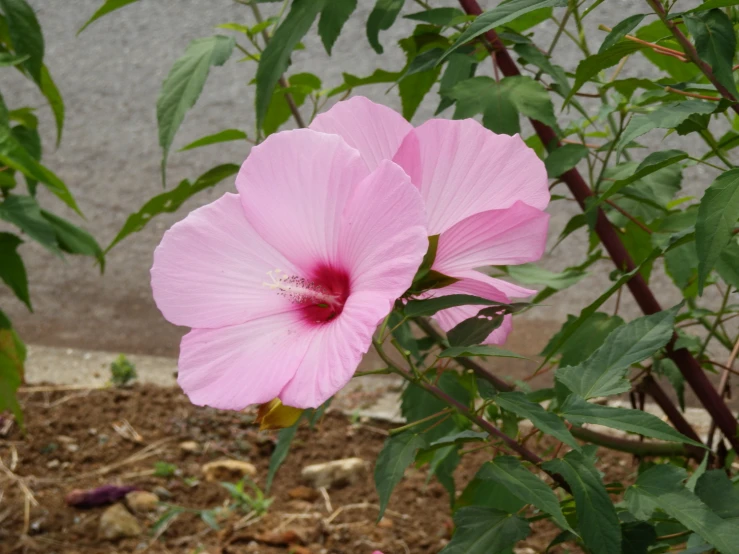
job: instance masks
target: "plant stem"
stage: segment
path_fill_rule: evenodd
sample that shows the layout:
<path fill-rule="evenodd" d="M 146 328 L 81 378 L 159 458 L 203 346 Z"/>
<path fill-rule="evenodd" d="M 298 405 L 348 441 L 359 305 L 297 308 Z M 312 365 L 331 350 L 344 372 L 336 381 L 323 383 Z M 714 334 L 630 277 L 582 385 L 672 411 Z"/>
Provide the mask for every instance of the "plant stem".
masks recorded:
<path fill-rule="evenodd" d="M 703 371 L 699 364 L 685 348 L 675 350 L 673 345 L 678 335 L 674 335 L 667 347 L 667 351 L 705 408 L 716 421 L 719 427 L 735 448 L 739 449 L 738 425 L 736 419 Z M 618 269 L 624 271 L 632 271 L 635 266 L 623 243 L 601 209 L 598 209 L 595 230 Z M 644 314 L 650 315 L 659 312 L 663 309 L 641 275 L 637 273 L 626 283 Z M 506 76 L 520 75 L 518 68 L 505 47 L 494 30 L 488 30 L 485 36 L 496 50 L 493 54 L 496 64 Z M 586 202 L 594 194 L 575 167 L 566 172 L 561 176 L 582 208 L 586 209 Z M 550 127 L 536 120 L 530 120 L 545 147 L 549 149 L 559 147 L 559 141 L 555 131 Z M 476 0 L 458 0 L 466 14 L 479 15 L 483 12 Z"/>
<path fill-rule="evenodd" d="M 727 286 L 726 292 L 723 296 L 721 305 L 719 310 L 706 338 L 703 343 L 697 357 L 700 359 L 705 352 L 711 339 L 716 332 L 729 300 L 732 286 Z"/>
<path fill-rule="evenodd" d="M 406 425 L 396 428 L 389 430 L 389 435 L 392 436 L 399 434 L 420 424 L 425 423 L 432 420 L 447 414 L 451 413 L 453 409 L 450 407 L 445 409 L 426 417 L 419 420 L 414 421 Z"/>

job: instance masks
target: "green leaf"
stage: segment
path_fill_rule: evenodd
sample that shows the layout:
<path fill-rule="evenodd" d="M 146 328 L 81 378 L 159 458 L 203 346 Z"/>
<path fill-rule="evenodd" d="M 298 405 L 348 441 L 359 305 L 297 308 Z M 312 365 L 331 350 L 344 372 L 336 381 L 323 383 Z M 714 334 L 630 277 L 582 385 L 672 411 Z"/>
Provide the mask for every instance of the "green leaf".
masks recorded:
<path fill-rule="evenodd" d="M 739 244 L 736 240 L 732 240 L 729 244 L 723 251 L 719 259 L 716 264 L 716 270 L 722 279 L 728 284 L 739 290 Z"/>
<path fill-rule="evenodd" d="M 585 544 L 591 552 L 601 554 L 621 554 L 621 531 L 618 516 L 614 506 L 601 480 L 599 473 L 590 460 L 580 453 L 576 452 L 569 452 L 564 457 L 546 462 L 541 466 L 545 469 L 561 475 L 571 487 L 575 502 L 578 521 L 577 528 Z"/>
<path fill-rule="evenodd" d="M 571 434 L 560 417 L 555 414 L 544 409 L 540 404 L 530 401 L 523 392 L 515 391 L 513 392 L 502 392 L 497 395 L 495 399 L 496 403 L 499 407 L 511 412 L 522 418 L 529 419 L 533 425 L 545 433 L 554 437 L 577 451 L 580 451 L 580 446 Z"/>
<path fill-rule="evenodd" d="M 458 294 L 453 294 L 440 297 L 431 298 L 423 300 L 410 300 L 405 306 L 403 310 L 405 315 L 410 318 L 417 317 L 431 316 L 442 310 L 454 307 L 466 305 L 499 306 L 507 307 L 508 305 L 494 301 L 470 295 Z"/>
<path fill-rule="evenodd" d="M 716 110 L 716 105 L 707 102 L 696 100 L 664 104 L 649 114 L 641 114 L 633 116 L 627 125 L 618 144 L 618 148 L 621 149 L 631 142 L 649 131 L 657 128 L 664 129 L 672 129 L 678 126 L 694 114 L 709 114 Z"/>
<path fill-rule="evenodd" d="M 84 255 L 96 258 L 100 264 L 102 273 L 105 266 L 105 259 L 103 251 L 95 239 L 86 231 L 74 225 L 62 218 L 45 210 L 41 210 L 41 214 L 51 225 L 54 230 L 60 248 L 67 253 Z"/>
<path fill-rule="evenodd" d="M 351 90 L 356 87 L 366 85 L 388 83 L 394 83 L 402 76 L 402 72 L 391 72 L 381 69 L 377 69 L 370 75 L 366 77 L 359 77 L 346 73 L 342 74 L 345 83 L 330 90 L 326 95 L 329 97 L 344 93 Z"/>
<path fill-rule="evenodd" d="M 513 21 L 518 18 L 528 13 L 542 8 L 567 6 L 567 0 L 510 0 L 510 1 L 502 3 L 478 16 L 460 35 L 455 42 L 447 51 L 444 56 L 445 58 L 460 47 L 492 29 Z"/>
<path fill-rule="evenodd" d="M 690 10 L 686 13 L 693 13 L 706 10 L 723 7 L 734 6 L 739 5 L 739 0 L 705 0 L 702 4 L 697 7 Z"/>
<path fill-rule="evenodd" d="M 520 355 L 491 345 L 477 345 L 473 346 L 462 346 L 447 348 L 437 355 L 441 358 L 450 358 L 467 357 L 482 356 L 514 358 L 526 359 L 526 357 Z"/>
<path fill-rule="evenodd" d="M 427 23 L 438 26 L 446 26 L 451 25 L 452 21 L 465 15 L 460 9 L 452 7 L 439 7 L 407 15 L 404 18 Z"/>
<path fill-rule="evenodd" d="M 650 545 L 651 546 L 657 542 L 657 532 L 653 526 L 645 522 L 628 522 L 621 525 L 622 537 L 622 554 L 648 554 Z"/>
<path fill-rule="evenodd" d="M 86 29 L 92 23 L 111 12 L 133 3 L 138 0 L 106 0 L 103 4 L 81 28 L 77 32 L 78 35 Z"/>
<path fill-rule="evenodd" d="M 0 278 L 31 311 L 32 309 L 28 288 L 27 276 L 23 262 L 20 256 L 17 252 L 17 247 L 22 244 L 22 240 L 13 234 L 0 232 L 0 259 L 2 262 L 0 265 Z"/>
<path fill-rule="evenodd" d="M 32 7 L 24 0 L 0 0 L 0 7 L 5 15 L 9 36 L 16 54 L 29 57 L 21 64 L 36 82 L 40 84 L 44 53 L 44 40 L 41 28 Z"/>
<path fill-rule="evenodd" d="M 733 75 L 733 60 L 737 45 L 735 33 L 730 19 L 721 9 L 713 9 L 712 10 L 695 14 L 684 14 L 683 19 L 690 33 L 693 37 L 696 49 L 701 59 L 710 65 L 716 78 L 729 92 L 735 99 L 739 99 L 739 97 Z"/>
<path fill-rule="evenodd" d="M 214 144 L 232 141 L 245 140 L 248 138 L 247 134 L 240 130 L 236 129 L 227 129 L 217 133 L 205 136 L 185 146 L 179 150 L 180 152 Z"/>
<path fill-rule="evenodd" d="M 153 217 L 161 213 L 176 211 L 186 200 L 205 189 L 212 187 L 224 179 L 236 174 L 240 166 L 233 164 L 224 164 L 215 167 L 203 174 L 193 183 L 184 179 L 176 188 L 154 197 L 147 202 L 135 213 L 130 215 L 121 229 L 105 251 L 106 253 L 119 242 L 129 235 L 143 229 Z"/>
<path fill-rule="evenodd" d="M 456 325 L 447 332 L 447 338 L 451 347 L 466 347 L 480 344 L 488 338 L 493 331 L 500 327 L 504 320 L 504 316 L 500 314 L 500 308 L 493 307 L 480 310 L 476 316 L 464 320 Z"/>
<path fill-rule="evenodd" d="M 390 436 L 385 442 L 382 449 L 377 458 L 374 474 L 375 482 L 380 501 L 380 507 L 378 517 L 378 521 L 382 518 L 393 490 L 402 479 L 406 468 L 414 461 L 417 450 L 426 446 L 426 441 L 424 437 L 410 432 L 405 432 L 394 436 Z"/>
<path fill-rule="evenodd" d="M 374 7 L 367 20 L 366 31 L 368 40 L 374 50 L 380 55 L 384 52 L 383 48 L 379 41 L 379 35 L 380 31 L 389 29 L 395 21 L 406 0 L 377 0 Z"/>
<path fill-rule="evenodd" d="M 602 346 L 586 360 L 577 366 L 559 367 L 555 373 L 556 379 L 570 390 L 585 399 L 601 396 L 607 396 L 629 391 L 632 384 L 625 377 L 628 367 L 649 357 L 666 344 L 672 338 L 675 317 L 682 304 L 652 315 L 641 317 L 615 329 L 606 339 Z"/>
<path fill-rule="evenodd" d="M 454 516 L 456 531 L 448 545 L 442 550 L 440 554 L 487 554 L 507 552 L 513 545 L 527 537 L 530 532 L 529 524 L 524 518 L 495 509 L 478 506 L 461 507 Z"/>
<path fill-rule="evenodd" d="M 333 47 L 340 34 L 341 30 L 357 6 L 357 0 L 328 0 L 325 4 L 321 12 L 318 27 L 318 32 L 327 53 L 330 55 Z"/>
<path fill-rule="evenodd" d="M 542 352 L 543 356 L 550 356 L 559 352 L 561 356 L 559 365 L 563 367 L 577 365 L 587 359 L 604 341 L 607 336 L 618 327 L 625 323 L 620 316 L 611 316 L 602 312 L 596 312 L 589 318 L 587 326 L 582 326 L 570 336 L 568 340 L 556 351 L 552 350 L 553 345 L 557 343 L 560 337 L 577 318 L 570 314 L 561 330 L 553 336 Z"/>
<path fill-rule="evenodd" d="M 432 442 L 427 446 L 432 447 L 446 446 L 456 444 L 461 444 L 471 442 L 483 442 L 487 440 L 489 436 L 487 433 L 468 430 L 464 430 L 443 437 Z"/>
<path fill-rule="evenodd" d="M 628 505 L 647 506 L 654 506 L 660 509 L 715 547 L 723 554 L 739 554 L 739 549 L 739 522 L 722 519 L 705 504 L 701 501 L 699 497 L 684 487 L 682 483 L 687 475 L 683 469 L 667 464 L 652 467 L 640 474 L 633 486 L 627 489 L 625 498 Z M 636 515 L 639 511 L 630 510 Z M 641 516 L 646 515 L 642 509 Z"/>
<path fill-rule="evenodd" d="M 286 98 L 287 93 L 290 93 L 296 106 L 301 106 L 305 101 L 307 95 L 321 87 L 321 81 L 315 75 L 308 73 L 299 73 L 286 78 L 288 84 L 287 88 L 279 87 L 274 90 L 273 95 L 270 101 L 262 126 L 265 135 L 269 135 L 278 130 L 278 128 L 290 118 L 292 114 L 291 108 Z"/>
<path fill-rule="evenodd" d="M 720 257 L 733 235 L 733 231 L 739 217 L 739 169 L 733 169 L 722 174 L 707 188 L 700 202 L 696 224 L 695 242 L 699 261 L 698 270 L 698 290 L 701 295 L 706 279 Z"/>
<path fill-rule="evenodd" d="M 231 55 L 235 42 L 233 38 L 220 35 L 216 35 L 211 37 L 193 40 L 189 44 L 183 56 L 174 63 L 167 77 L 164 81 L 157 102 L 157 116 L 159 131 L 159 142 L 163 152 L 162 163 L 162 179 L 165 180 L 167 159 L 170 147 L 187 111 L 194 106 L 203 88 L 211 66 L 222 66 Z"/>
<path fill-rule="evenodd" d="M 59 146 L 62 136 L 63 127 L 65 118 L 65 107 L 63 99 L 47 67 L 44 64 L 41 71 L 41 78 L 39 86 L 40 90 L 47 100 L 52 110 L 55 119 L 57 136 L 56 145 Z"/>
<path fill-rule="evenodd" d="M 256 79 L 256 105 L 257 127 L 262 128 L 275 87 L 288 66 L 290 56 L 294 49 L 308 31 L 325 4 L 325 0 L 294 0 L 287 15 L 277 29 L 262 53 L 257 70 Z"/>
<path fill-rule="evenodd" d="M 558 525 L 564 529 L 571 529 L 561 510 L 558 498 L 548 485 L 526 468 L 515 458 L 511 456 L 499 456 L 483 465 L 478 475 L 484 479 L 490 479 L 499 483 L 527 504 L 531 504 L 540 510 L 549 514 Z"/>
<path fill-rule="evenodd" d="M 0 205 L 0 218 L 18 227 L 31 238 L 39 242 L 53 253 L 61 255 L 57 245 L 56 235 L 52 226 L 43 218 L 38 203 L 32 197 L 24 196 L 8 195 Z"/>
<path fill-rule="evenodd" d="M 8 52 L 0 52 L 0 67 L 14 66 L 19 64 L 29 59 L 30 55 L 16 55 L 12 53 Z"/>
<path fill-rule="evenodd" d="M 515 52 L 525 60 L 523 61 L 533 64 L 547 74 L 553 77 L 558 87 L 556 91 L 560 95 L 565 96 L 569 94 L 570 88 L 568 78 L 563 68 L 553 64 L 548 56 L 543 53 L 532 43 L 519 43 L 514 45 Z M 547 10 L 551 11 L 551 9 L 544 9 Z"/>
<path fill-rule="evenodd" d="M 560 273 L 553 272 L 534 264 L 523 264 L 516 266 L 508 266 L 506 269 L 507 273 L 515 280 L 526 285 L 542 285 L 555 290 L 562 290 L 571 287 L 588 275 L 584 271 L 572 270 L 566 270 Z"/>
<path fill-rule="evenodd" d="M 280 430 L 277 436 L 277 441 L 273 452 L 270 458 L 268 473 L 265 485 L 265 494 L 269 493 L 274 478 L 278 470 L 285 460 L 289 452 L 290 447 L 296 433 L 302 417 L 301 417 L 291 426 Z"/>
<path fill-rule="evenodd" d="M 688 154 L 679 150 L 665 150 L 651 153 L 641 162 L 632 175 L 626 178 L 617 180 L 598 198 L 596 202 L 590 205 L 588 209 L 593 209 L 612 196 L 620 191 L 625 187 L 638 180 L 659 170 L 688 158 Z"/>
<path fill-rule="evenodd" d="M 589 152 L 588 148 L 584 145 L 570 144 L 565 144 L 548 154 L 545 160 L 545 166 L 547 171 L 547 175 L 551 178 L 556 178 L 577 165 L 577 163 L 588 156 Z"/>
<path fill-rule="evenodd" d="M 23 380 L 24 366 L 26 355 L 26 348 L 16 333 L 11 329 L 7 327 L 0 330 L 0 413 L 9 409 L 14 415 L 19 424 L 23 429 L 23 413 L 15 395 Z"/>
<path fill-rule="evenodd" d="M 599 49 L 598 54 L 601 54 L 619 42 L 628 34 L 639 25 L 646 15 L 644 14 L 636 14 L 626 18 L 614 26 L 604 40 Z"/>
<path fill-rule="evenodd" d="M 458 52 L 449 57 L 445 70 L 441 77 L 439 84 L 439 93 L 442 98 L 439 105 L 435 111 L 436 116 L 454 103 L 454 99 L 448 96 L 448 91 L 452 90 L 457 83 L 472 78 L 477 67 L 477 61 L 471 56 L 466 53 Z"/>
<path fill-rule="evenodd" d="M 601 425 L 611 428 L 638 434 L 647 437 L 673 442 L 679 442 L 696 446 L 703 447 L 701 443 L 692 440 L 677 431 L 659 418 L 645 411 L 589 403 L 574 395 L 570 395 L 561 408 L 561 415 L 570 422 L 579 426 L 588 423 Z"/>
<path fill-rule="evenodd" d="M 727 476 L 725 471 L 721 470 L 711 470 L 706 472 L 698 478 L 694 492 L 713 512 L 723 519 L 732 520 L 736 523 L 739 523 L 739 487 L 736 483 L 732 483 Z"/>
<path fill-rule="evenodd" d="M 602 53 L 589 56 L 581 61 L 578 65 L 575 74 L 575 81 L 564 103 L 568 103 L 574 95 L 586 82 L 590 80 L 602 71 L 617 64 L 623 58 L 645 47 L 641 44 L 630 41 L 625 41 L 617 43 Z"/>

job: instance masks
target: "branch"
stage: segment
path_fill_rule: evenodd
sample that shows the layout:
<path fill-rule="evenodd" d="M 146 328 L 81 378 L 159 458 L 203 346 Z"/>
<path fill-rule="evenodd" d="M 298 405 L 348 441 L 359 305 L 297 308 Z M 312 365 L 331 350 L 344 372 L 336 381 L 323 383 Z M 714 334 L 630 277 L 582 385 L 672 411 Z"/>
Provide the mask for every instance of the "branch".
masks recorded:
<path fill-rule="evenodd" d="M 702 404 L 734 447 L 739 449 L 739 439 L 737 435 L 737 421 L 698 363 L 686 349 L 673 350 L 677 335 L 673 335 L 673 339 L 668 346 L 668 354 L 674 361 Z M 606 217 L 602 209 L 598 209 L 595 230 L 618 269 L 629 272 L 634 269 L 635 265 L 615 230 Z M 650 315 L 663 310 L 641 275 L 637 273 L 626 283 L 644 314 Z M 495 50 L 491 55 L 494 61 L 505 76 L 518 76 L 520 72 L 512 58 L 493 29 L 484 34 Z M 561 176 L 580 205 L 585 211 L 588 199 L 594 197 L 593 192 L 575 167 Z M 532 125 L 544 145 L 549 149 L 558 147 L 560 143 L 554 129 L 536 120 L 531 120 Z M 468 15 L 479 15 L 483 12 L 476 0 L 458 0 L 461 6 Z"/>
<path fill-rule="evenodd" d="M 674 21 L 667 18 L 667 14 L 659 0 L 646 0 L 655 12 L 672 33 L 675 38 L 683 48 L 687 57 L 698 67 L 721 95 L 732 103 L 731 107 L 735 112 L 739 114 L 739 104 L 733 96 L 716 78 L 709 64 L 701 59 L 692 43 L 682 32 Z"/>

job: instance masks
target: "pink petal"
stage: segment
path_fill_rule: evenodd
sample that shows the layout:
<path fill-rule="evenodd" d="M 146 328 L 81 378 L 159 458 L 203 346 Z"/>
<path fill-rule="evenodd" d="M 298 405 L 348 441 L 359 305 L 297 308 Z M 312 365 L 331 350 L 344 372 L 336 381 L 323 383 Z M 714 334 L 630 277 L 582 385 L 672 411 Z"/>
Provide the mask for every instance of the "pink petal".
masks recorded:
<path fill-rule="evenodd" d="M 466 294 L 504 303 L 508 303 L 509 299 L 499 290 L 488 283 L 475 279 L 463 279 L 442 289 L 432 291 L 427 297 L 447 296 L 453 294 Z M 463 321 L 476 316 L 486 306 L 476 305 L 466 305 L 443 310 L 432 316 L 446 333 Z M 503 344 L 512 328 L 512 319 L 511 315 L 506 315 L 500 327 L 493 331 L 482 344 Z"/>
<path fill-rule="evenodd" d="M 348 144 L 359 151 L 370 170 L 375 169 L 383 159 L 392 159 L 405 136 L 414 129 L 400 114 L 385 106 L 375 103 L 364 97 L 358 96 L 345 101 L 339 102 L 326 112 L 317 116 L 311 124 L 310 128 L 322 132 L 340 135 Z"/>
<path fill-rule="evenodd" d="M 287 271 L 292 270 L 291 264 L 260 237 L 246 219 L 238 195 L 228 193 L 217 200 L 194 211 L 167 231 L 154 253 L 154 262 L 151 272 L 151 281 L 155 302 L 165 318 L 174 324 L 199 328 L 218 327 L 235 324 L 292 309 L 294 305 L 285 298 L 265 289 L 263 284 L 268 278 L 268 272 L 278 268 Z"/>
<path fill-rule="evenodd" d="M 353 290 L 367 291 L 372 290 L 381 293 L 387 306 L 385 313 L 389 312 L 393 302 L 409 288 L 428 247 L 424 208 L 420 195 L 403 170 L 388 160 L 381 162 L 376 170 L 356 187 L 343 215 L 343 225 L 339 248 L 339 264 L 348 269 L 351 276 Z"/>
<path fill-rule="evenodd" d="M 315 333 L 300 320 L 299 312 L 293 311 L 218 329 L 194 329 L 183 338 L 180 350 L 178 382 L 194 404 L 205 405 L 221 409 L 241 410 L 250 405 L 268 402 L 279 395 L 284 386 L 292 379 L 312 341 Z"/>
<path fill-rule="evenodd" d="M 260 146 L 255 146 L 241 168 L 236 180 L 236 185 L 248 220 L 267 243 L 273 246 L 298 268 L 309 270 L 319 263 L 330 266 L 336 259 L 341 227 L 341 215 L 354 189 L 369 173 L 358 152 L 346 144 L 340 137 L 307 129 L 301 129 L 272 134 Z"/>
<path fill-rule="evenodd" d="M 426 205 L 430 235 L 440 234 L 464 219 L 479 212 L 510 207 L 518 200 L 542 210 L 547 206 L 550 197 L 544 164 L 519 136 L 496 135 L 472 119 L 455 121 L 435 119 L 425 123 L 407 135 L 393 159 L 410 175 L 412 181 L 419 189 Z"/>
<path fill-rule="evenodd" d="M 518 201 L 510 207 L 500 210 L 491 210 L 475 214 L 463 220 L 441 234 L 433 269 L 448 275 L 461 271 L 489 265 L 516 265 L 538 260 L 545 250 L 549 218 L 548 214 Z"/>
<path fill-rule="evenodd" d="M 496 278 L 490 276 L 475 270 L 468 271 L 459 271 L 454 273 L 453 277 L 461 279 L 478 281 L 496 289 L 509 298 L 523 298 L 531 296 L 539 291 L 525 288 L 515 284 Z"/>

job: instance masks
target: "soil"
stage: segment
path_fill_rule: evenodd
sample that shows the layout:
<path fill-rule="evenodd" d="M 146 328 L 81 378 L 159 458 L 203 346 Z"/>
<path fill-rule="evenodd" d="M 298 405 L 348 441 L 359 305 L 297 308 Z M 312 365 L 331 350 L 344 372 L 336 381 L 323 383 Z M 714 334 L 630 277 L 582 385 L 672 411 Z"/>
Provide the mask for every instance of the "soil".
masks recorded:
<path fill-rule="evenodd" d="M 269 494 L 274 499 L 265 517 L 250 520 L 247 511 L 236 510 L 223 512 L 216 531 L 210 528 L 195 513 L 184 513 L 156 532 L 151 528 L 167 507 L 161 505 L 157 513 L 136 517 L 146 530 L 140 537 L 112 542 L 98 538 L 98 526 L 104 506 L 85 510 L 69 507 L 64 498 L 72 489 L 88 489 L 105 485 L 131 485 L 166 496 L 165 503 L 195 509 L 213 509 L 231 502 L 231 496 L 220 484 L 204 481 L 200 466 L 215 459 L 230 458 L 250 461 L 257 469 L 256 482 L 263 488 L 276 434 L 257 430 L 251 413 L 223 412 L 192 406 L 179 390 L 138 385 L 125 389 L 65 390 L 54 387 L 33 387 L 20 395 L 26 414 L 27 436 L 23 437 L 15 425 L 0 443 L 0 509 L 0 551 L 83 554 L 138 552 L 162 553 L 369 554 L 378 549 L 387 554 L 431 554 L 439 552 L 448 541 L 453 529 L 446 490 L 434 479 L 427 483 L 426 468 L 411 468 L 393 494 L 385 518 L 377 525 L 378 503 L 371 469 L 353 484 L 328 490 L 326 495 L 305 488 L 300 491 L 308 500 L 292 498 L 302 484 L 299 471 L 306 465 L 357 456 L 373 464 L 387 435 L 388 424 L 371 421 L 353 422 L 339 413 L 328 413 L 314 430 L 302 425 Z M 610 452 L 601 459 L 607 482 L 629 483 L 635 470 L 630 456 Z M 542 552 L 559 531 L 545 520 L 535 523 L 520 552 Z M 460 491 L 490 453 L 479 450 L 464 457 L 456 476 Z M 154 469 L 156 462 L 166 462 L 176 467 L 175 475 L 157 476 Z M 203 449 L 198 453 L 182 452 L 181 441 L 196 441 Z M 545 443 L 531 446 L 551 456 L 552 445 Z M 36 506 L 23 491 L 24 486 L 37 502 Z"/>

